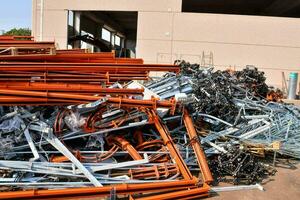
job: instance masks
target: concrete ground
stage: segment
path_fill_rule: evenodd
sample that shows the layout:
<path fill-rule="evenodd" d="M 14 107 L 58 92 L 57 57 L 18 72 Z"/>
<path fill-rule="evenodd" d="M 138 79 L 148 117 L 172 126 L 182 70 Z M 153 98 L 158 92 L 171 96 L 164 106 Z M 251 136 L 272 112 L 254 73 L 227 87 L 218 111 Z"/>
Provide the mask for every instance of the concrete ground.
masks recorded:
<path fill-rule="evenodd" d="M 265 191 L 253 190 L 232 191 L 230 192 L 220 192 L 216 195 L 207 199 L 212 200 L 300 200 L 300 163 L 296 163 L 298 164 L 287 166 L 289 165 L 278 165 L 276 168 L 278 171 L 275 176 L 272 176 L 265 180 L 261 185 L 264 187 Z"/>

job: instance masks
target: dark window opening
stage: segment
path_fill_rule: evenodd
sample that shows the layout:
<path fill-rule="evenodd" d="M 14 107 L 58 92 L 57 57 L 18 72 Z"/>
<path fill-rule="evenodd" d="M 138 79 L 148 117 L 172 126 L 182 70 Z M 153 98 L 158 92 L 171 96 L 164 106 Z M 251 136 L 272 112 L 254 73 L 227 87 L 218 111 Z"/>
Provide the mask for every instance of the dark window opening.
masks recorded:
<path fill-rule="evenodd" d="M 93 52 L 108 51 L 115 50 L 118 57 L 135 57 L 136 48 L 137 26 L 137 19 L 138 13 L 129 11 L 69 11 L 69 18 L 73 18 L 73 26 L 68 25 L 69 29 L 68 34 L 68 46 L 72 46 L 72 48 L 85 48 L 90 46 L 88 45 L 93 45 Z"/>
<path fill-rule="evenodd" d="M 182 12 L 210 13 L 225 14 L 251 15 L 264 16 L 287 17 L 293 17 L 300 18 L 300 0 L 182 0 Z"/>

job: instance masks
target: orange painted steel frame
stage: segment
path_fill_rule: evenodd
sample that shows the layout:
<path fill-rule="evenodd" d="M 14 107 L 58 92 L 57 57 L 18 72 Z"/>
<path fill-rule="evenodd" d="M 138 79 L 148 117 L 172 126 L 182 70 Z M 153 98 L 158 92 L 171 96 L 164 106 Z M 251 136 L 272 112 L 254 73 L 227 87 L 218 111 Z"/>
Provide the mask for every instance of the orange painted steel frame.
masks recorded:
<path fill-rule="evenodd" d="M 198 138 L 196 131 L 193 124 L 193 121 L 188 112 L 185 108 L 184 111 L 183 118 L 185 126 L 191 142 L 192 147 L 195 153 L 199 167 L 201 170 L 202 176 L 205 182 L 209 184 L 210 183 L 213 181 L 213 178 L 207 162 L 206 157 L 197 138 Z"/>
<path fill-rule="evenodd" d="M 210 188 L 209 186 L 205 184 L 200 188 L 195 188 L 198 183 L 198 179 L 192 176 L 188 168 L 185 164 L 170 135 L 166 126 L 162 124 L 158 116 L 155 111 L 150 109 L 148 112 L 149 117 L 153 120 L 155 125 L 163 140 L 165 144 L 169 150 L 172 157 L 175 161 L 184 179 L 176 181 L 168 182 L 145 183 L 139 184 L 130 184 L 112 185 L 103 187 L 83 188 L 70 189 L 52 190 L 35 190 L 27 191 L 5 192 L 0 193 L 0 199 L 10 199 L 33 198 L 38 198 L 61 197 L 79 195 L 92 195 L 105 196 L 109 195 L 111 190 L 115 190 L 117 194 L 134 194 L 152 192 L 163 192 L 169 191 L 169 193 L 151 196 L 143 199 L 173 199 L 178 197 L 188 199 L 193 198 L 193 195 L 199 196 L 206 195 Z M 149 106 L 149 102 L 153 107 L 153 101 L 137 100 L 125 99 L 121 99 L 120 102 L 137 103 L 138 107 L 144 105 Z M 128 147 L 128 144 L 122 140 L 120 141 L 118 137 L 116 140 L 122 145 Z M 162 105 L 171 107 L 172 106 L 170 102 L 159 102 L 163 104 Z M 110 98 L 109 101 L 115 102 L 118 98 Z M 176 191 L 180 189 L 186 189 L 183 191 Z M 160 105 L 158 100 L 157 105 Z"/>
<path fill-rule="evenodd" d="M 85 95 L 81 95 L 65 93 L 51 92 L 46 92 L 28 91 L 12 90 L 4 89 L 0 89 L 0 94 L 7 95 L 17 95 L 24 96 L 37 97 L 54 98 L 69 99 L 80 100 L 91 101 L 95 101 L 99 99 L 99 97 L 95 96 Z"/>
<path fill-rule="evenodd" d="M 147 197 L 137 198 L 139 200 L 164 200 L 171 199 L 169 200 L 178 199 L 186 198 L 189 199 L 195 199 L 194 195 L 198 195 L 200 194 L 204 196 L 208 196 L 208 192 L 210 188 L 206 185 L 204 187 L 185 190 L 183 190 L 167 193 L 160 194 Z"/>
<path fill-rule="evenodd" d="M 20 96 L 24 96 L 26 97 L 24 98 L 29 98 L 25 96 L 33 97 L 55 98 L 60 99 L 65 99 L 82 100 L 82 102 L 92 101 L 96 101 L 100 99 L 102 97 L 97 96 L 83 95 L 64 93 L 50 92 L 46 92 L 26 91 L 12 90 L 4 89 L 0 89 L 0 94 L 7 95 Z M 107 99 L 107 103 L 116 104 L 121 105 L 126 107 L 127 106 L 131 107 L 136 106 L 152 108 L 156 109 L 156 107 L 168 107 L 172 110 L 171 111 L 175 110 L 176 106 L 176 102 L 172 100 L 170 101 L 160 101 L 155 99 L 151 100 L 140 100 L 123 98 L 111 97 Z M 0 103 L 1 105 L 1 100 Z"/>
<path fill-rule="evenodd" d="M 175 161 L 178 166 L 180 171 L 182 175 L 185 180 L 191 180 L 193 177 L 191 173 L 185 163 L 175 145 L 166 126 L 161 122 L 157 114 L 152 110 L 151 109 L 152 112 L 148 114 L 151 116 L 154 122 L 155 126 L 163 140 L 164 143 L 167 147 L 172 157 Z"/>
<path fill-rule="evenodd" d="M 15 191 L 13 192 L 0 192 L 0 199 L 31 199 L 35 198 L 39 199 L 43 198 L 60 197 L 75 196 L 87 195 L 108 196 L 112 190 L 115 190 L 117 194 L 137 194 L 145 192 L 157 192 L 162 191 L 166 189 L 171 191 L 177 188 L 181 187 L 185 188 L 196 187 L 198 179 L 194 178 L 191 180 L 182 180 L 166 182 L 147 183 L 137 184 L 119 184 L 101 187 L 73 188 L 75 189 L 64 189 L 42 190 Z M 207 192 L 210 188 L 205 186 L 206 190 L 202 192 Z"/>
<path fill-rule="evenodd" d="M 0 35 L 0 42 L 8 40 L 10 41 L 13 40 L 21 39 L 26 40 L 33 41 L 33 38 L 35 37 L 31 36 L 21 36 L 5 35 Z"/>
<path fill-rule="evenodd" d="M 60 91 L 73 92 L 78 91 L 86 93 L 87 92 L 99 93 L 116 94 L 143 94 L 141 93 L 145 90 L 143 89 L 137 89 L 115 88 L 104 88 L 97 85 L 83 84 L 76 84 L 54 83 L 50 83 L 24 82 L 0 82 L 0 88 L 3 88 L 17 90 L 31 90 L 46 91 L 44 90 L 51 91 Z"/>
<path fill-rule="evenodd" d="M 162 176 L 167 177 L 170 175 L 174 174 L 174 175 L 179 173 L 178 169 L 176 165 L 170 165 L 168 166 L 164 164 L 160 165 L 162 166 L 155 165 L 150 167 L 146 167 L 141 169 L 130 169 L 128 172 L 129 176 L 133 178 L 138 179 L 143 178 L 141 179 L 150 178 L 156 178 L 157 180 L 161 178 Z"/>
<path fill-rule="evenodd" d="M 126 140 L 123 137 L 119 136 L 116 136 L 109 138 L 109 141 L 111 141 L 118 145 L 119 146 L 125 151 L 128 151 L 129 155 L 135 160 L 139 160 L 143 159 L 134 147 Z"/>
<path fill-rule="evenodd" d="M 179 66 L 174 65 L 146 64 L 122 63 L 43 63 L 21 62 L 4 62 L 0 64 L 0 71 L 3 72 L 7 71 L 32 72 L 37 71 L 41 72 L 64 71 L 97 72 L 105 71 L 106 72 L 112 72 L 129 71 L 127 72 L 136 71 L 160 71 L 179 72 L 180 70 Z"/>
<path fill-rule="evenodd" d="M 143 59 L 127 58 L 115 58 L 113 53 L 111 57 L 105 56 L 103 56 L 103 53 L 99 54 L 100 53 L 62 53 L 56 52 L 58 53 L 53 55 L 45 54 L 46 55 L 41 54 L 17 55 L 14 56 L 10 55 L 1 55 L 0 53 L 0 60 L 4 61 L 25 62 L 72 62 L 77 63 L 75 62 L 84 63 L 128 63 L 143 64 Z"/>

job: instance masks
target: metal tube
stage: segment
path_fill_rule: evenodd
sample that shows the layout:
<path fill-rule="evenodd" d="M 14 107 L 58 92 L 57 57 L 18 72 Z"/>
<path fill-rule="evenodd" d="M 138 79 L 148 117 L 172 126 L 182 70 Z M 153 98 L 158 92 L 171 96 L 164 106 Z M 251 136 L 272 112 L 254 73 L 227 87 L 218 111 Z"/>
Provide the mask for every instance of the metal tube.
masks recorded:
<path fill-rule="evenodd" d="M 201 146 L 200 147 L 200 142 L 197 140 L 198 136 L 196 132 L 195 128 L 193 124 L 193 121 L 188 112 L 185 108 L 184 111 L 183 118 L 185 126 L 191 142 L 191 144 L 194 150 L 197 160 L 199 167 L 201 170 L 201 174 L 202 172 L 204 182 L 209 184 L 210 183 L 213 181 L 213 178 L 207 162 L 206 157 Z"/>
<path fill-rule="evenodd" d="M 298 73 L 292 72 L 291 72 L 289 76 L 288 94 L 288 99 L 296 99 L 297 84 L 298 82 Z"/>
<path fill-rule="evenodd" d="M 60 196 L 67 197 L 65 196 L 84 195 L 109 195 L 111 190 L 116 190 L 117 193 L 126 193 L 124 194 L 133 193 L 140 193 L 146 191 L 158 191 L 167 188 L 171 189 L 174 188 L 187 186 L 193 186 L 197 183 L 197 179 L 192 179 L 190 180 L 185 180 L 165 182 L 146 183 L 140 184 L 125 184 L 113 185 L 101 187 L 77 188 L 71 189 L 49 190 L 33 190 L 25 191 L 3 192 L 0 193 L 0 199 L 18 199 L 47 198 Z"/>
<path fill-rule="evenodd" d="M 141 160 L 143 159 L 136 149 L 126 140 L 120 136 L 116 136 L 108 139 L 112 141 L 115 143 L 120 146 L 121 146 L 122 150 L 128 151 L 129 155 L 135 160 Z"/>
<path fill-rule="evenodd" d="M 209 191 L 209 188 L 206 184 L 204 187 L 187 190 L 183 190 L 174 192 L 161 194 L 157 195 L 149 196 L 151 197 L 137 198 L 140 200 L 149 200 L 158 199 L 162 200 L 173 199 L 180 199 L 185 197 L 197 195 L 205 193 Z"/>
<path fill-rule="evenodd" d="M 155 125 L 163 140 L 165 145 L 166 145 L 169 150 L 172 157 L 175 161 L 179 168 L 181 173 L 185 180 L 189 180 L 193 179 L 193 177 L 187 166 L 184 161 L 174 143 L 166 126 L 162 123 L 161 122 L 159 118 L 155 112 L 152 112 L 151 115 L 153 116 Z"/>

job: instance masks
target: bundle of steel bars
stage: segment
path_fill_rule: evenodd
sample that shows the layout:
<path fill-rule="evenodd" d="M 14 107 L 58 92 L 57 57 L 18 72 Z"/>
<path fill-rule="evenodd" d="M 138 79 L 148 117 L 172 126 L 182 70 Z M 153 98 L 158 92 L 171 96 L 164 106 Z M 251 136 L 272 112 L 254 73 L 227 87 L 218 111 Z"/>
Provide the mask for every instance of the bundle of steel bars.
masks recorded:
<path fill-rule="evenodd" d="M 0 102 L 4 105 L 14 104 L 33 105 L 52 105 L 56 103 L 67 104 L 82 103 L 92 101 L 96 99 L 95 95 L 99 97 L 108 94 L 112 96 L 126 96 L 134 94 L 142 95 L 143 89 L 128 89 L 123 87 L 124 84 L 133 80 L 148 80 L 150 71 L 178 72 L 180 67 L 173 65 L 143 64 L 143 59 L 120 58 L 116 58 L 114 52 L 91 53 L 81 50 L 56 50 L 54 42 L 35 42 L 32 37 L 0 36 L 0 61 Z M 48 47 L 52 49 L 50 53 Z"/>
<path fill-rule="evenodd" d="M 37 54 L 51 54 L 55 53 L 55 43 L 53 42 L 37 42 L 33 40 L 33 37 L 29 36 L 0 36 L 0 54 L 1 56 L 6 55 L 11 56 Z"/>

